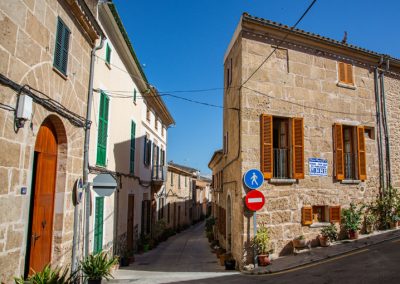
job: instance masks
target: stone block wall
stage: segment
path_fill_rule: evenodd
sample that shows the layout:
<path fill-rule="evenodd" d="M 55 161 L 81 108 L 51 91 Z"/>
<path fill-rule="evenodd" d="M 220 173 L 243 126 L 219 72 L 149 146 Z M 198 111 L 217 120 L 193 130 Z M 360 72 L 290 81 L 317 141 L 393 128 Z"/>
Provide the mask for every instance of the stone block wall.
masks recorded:
<path fill-rule="evenodd" d="M 32 194 L 32 176 L 34 149 L 37 133 L 44 120 L 48 117 L 55 124 L 59 146 L 58 151 L 55 201 L 53 228 L 53 239 L 52 262 L 65 265 L 71 261 L 71 253 L 73 230 L 73 216 L 72 191 L 75 180 L 82 175 L 83 129 L 75 127 L 67 120 L 45 109 L 34 102 L 32 120 L 16 133 L 14 129 L 14 112 L 0 108 L 0 147 L 2 151 L 0 162 L 0 280 L 11 283 L 13 277 L 24 273 L 29 214 L 30 199 Z M 21 85 L 26 84 L 42 92 L 77 114 L 85 116 L 91 45 L 81 28 L 62 1 L 31 0 L 27 1 L 0 1 L 0 73 Z M 71 31 L 67 78 L 61 76 L 53 70 L 53 59 L 57 19 L 59 15 Z M 16 108 L 17 93 L 6 86 L 0 85 L 0 104 Z M 27 195 L 21 194 L 21 187 L 27 187 Z"/>

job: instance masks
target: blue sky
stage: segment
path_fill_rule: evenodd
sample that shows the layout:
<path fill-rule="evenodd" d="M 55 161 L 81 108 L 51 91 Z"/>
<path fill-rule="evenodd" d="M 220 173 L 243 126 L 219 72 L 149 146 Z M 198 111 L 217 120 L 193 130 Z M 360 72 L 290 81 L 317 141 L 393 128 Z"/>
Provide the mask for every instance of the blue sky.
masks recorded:
<path fill-rule="evenodd" d="M 113 0 L 131 40 L 140 62 L 145 65 L 144 70 L 151 84 L 157 87 L 161 92 L 166 91 L 223 88 L 223 56 L 242 13 L 247 12 L 251 15 L 279 22 L 292 26 L 312 1 L 308 0 L 196 0 Z M 400 58 L 400 23 L 399 19 L 400 1 L 392 0 L 382 2 L 371 0 L 318 0 L 312 9 L 298 26 L 298 28 L 338 40 L 343 38 L 344 31 L 348 32 L 348 43 Z M 169 97 L 163 97 L 176 122 L 176 126 L 168 130 L 168 140 L 167 159 L 196 168 L 206 174 L 210 173 L 207 165 L 214 151 L 222 147 L 222 110 L 195 104 Z M 173 94 L 187 98 L 222 106 L 222 89 L 205 92 L 185 92 Z"/>

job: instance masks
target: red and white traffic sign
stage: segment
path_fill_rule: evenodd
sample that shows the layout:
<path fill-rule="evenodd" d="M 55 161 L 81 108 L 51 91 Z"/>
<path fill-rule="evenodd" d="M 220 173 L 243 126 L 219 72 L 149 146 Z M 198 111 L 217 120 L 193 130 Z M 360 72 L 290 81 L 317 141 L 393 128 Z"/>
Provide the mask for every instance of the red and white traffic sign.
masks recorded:
<path fill-rule="evenodd" d="M 246 205 L 249 210 L 256 211 L 260 210 L 264 205 L 265 203 L 265 198 L 263 194 L 260 191 L 256 190 L 252 190 L 248 192 L 245 199 Z"/>

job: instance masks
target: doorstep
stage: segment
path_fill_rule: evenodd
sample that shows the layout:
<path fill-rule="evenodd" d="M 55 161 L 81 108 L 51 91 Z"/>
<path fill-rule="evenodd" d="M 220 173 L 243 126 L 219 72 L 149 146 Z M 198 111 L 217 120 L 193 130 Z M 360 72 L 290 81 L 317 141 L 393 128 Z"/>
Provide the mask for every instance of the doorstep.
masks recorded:
<path fill-rule="evenodd" d="M 241 271 L 242 274 L 260 275 L 261 274 L 271 274 L 296 268 L 310 264 L 322 261 L 326 259 L 345 254 L 373 245 L 392 240 L 400 237 L 400 228 L 396 229 L 381 231 L 376 231 L 370 234 L 362 235 L 360 233 L 358 240 L 344 240 L 338 241 L 327 247 L 314 247 L 309 250 L 302 251 L 295 255 L 290 255 L 277 258 L 272 261 L 271 265 L 264 267 L 259 267 L 246 271 Z"/>

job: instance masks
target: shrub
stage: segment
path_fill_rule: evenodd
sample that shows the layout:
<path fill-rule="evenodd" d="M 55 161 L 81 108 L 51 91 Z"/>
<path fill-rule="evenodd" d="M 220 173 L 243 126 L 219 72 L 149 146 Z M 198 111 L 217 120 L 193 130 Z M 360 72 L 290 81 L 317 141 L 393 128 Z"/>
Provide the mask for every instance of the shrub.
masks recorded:
<path fill-rule="evenodd" d="M 80 266 L 81 271 L 84 273 L 84 278 L 92 280 L 100 280 L 104 278 L 108 280 L 113 277 L 111 274 L 111 269 L 114 265 L 118 263 L 118 257 L 109 257 L 105 251 L 92 255 L 90 255 L 81 261 Z"/>
<path fill-rule="evenodd" d="M 357 206 L 352 203 L 350 203 L 350 207 L 347 209 L 342 209 L 342 223 L 346 231 L 357 231 L 360 229 L 361 221 L 362 211 L 364 207 L 363 206 L 358 209 L 357 210 Z"/>
<path fill-rule="evenodd" d="M 77 274 L 75 272 L 68 276 L 68 268 L 64 268 L 58 267 L 52 268 L 50 264 L 49 264 L 44 267 L 42 271 L 36 272 L 25 280 L 22 276 L 19 278 L 14 278 L 16 284 L 22 284 L 27 283 L 36 284 L 70 284 L 75 283 L 76 278 Z"/>
<path fill-rule="evenodd" d="M 321 234 L 323 237 L 327 237 L 330 241 L 336 241 L 338 237 L 338 234 L 336 226 L 334 224 L 330 224 L 330 225 L 325 227 L 321 229 Z"/>
<path fill-rule="evenodd" d="M 270 252 L 268 251 L 269 245 L 269 234 L 267 228 L 263 226 L 261 226 L 261 227 L 257 229 L 257 232 L 252 241 L 252 246 L 256 248 L 259 254 L 267 254 Z"/>

